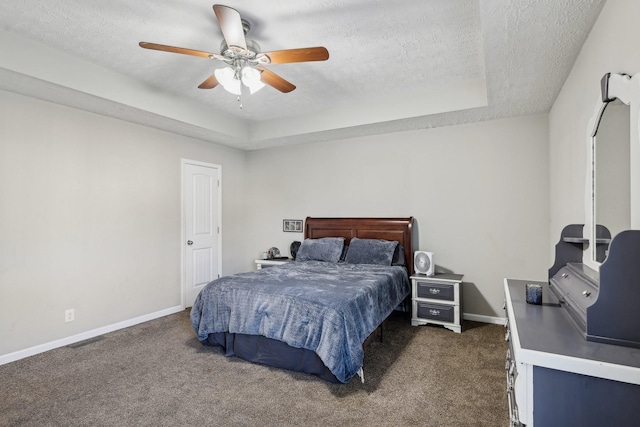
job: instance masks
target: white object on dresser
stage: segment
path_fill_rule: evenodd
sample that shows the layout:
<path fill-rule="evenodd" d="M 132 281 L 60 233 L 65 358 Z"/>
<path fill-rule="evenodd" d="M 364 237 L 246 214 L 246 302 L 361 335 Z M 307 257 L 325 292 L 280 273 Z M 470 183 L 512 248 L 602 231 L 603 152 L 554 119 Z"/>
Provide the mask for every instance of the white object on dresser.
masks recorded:
<path fill-rule="evenodd" d="M 412 284 L 412 315 L 411 322 L 412 326 L 431 324 L 441 325 L 457 333 L 461 333 L 462 328 L 461 309 L 461 292 L 460 287 L 463 275 L 444 273 L 437 273 L 431 276 L 416 274 L 410 277 Z"/>
<path fill-rule="evenodd" d="M 285 264 L 293 261 L 293 259 L 287 258 L 285 259 L 257 259 L 255 260 L 256 268 L 259 270 L 263 268 L 269 267 L 272 266 Z"/>

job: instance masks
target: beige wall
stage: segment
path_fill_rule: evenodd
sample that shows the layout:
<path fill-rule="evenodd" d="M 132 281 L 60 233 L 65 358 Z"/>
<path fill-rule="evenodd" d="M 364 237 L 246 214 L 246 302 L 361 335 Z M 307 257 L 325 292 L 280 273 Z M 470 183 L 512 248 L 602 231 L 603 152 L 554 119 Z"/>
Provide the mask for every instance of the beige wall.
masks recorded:
<path fill-rule="evenodd" d="M 633 74 L 640 72 L 640 59 L 637 42 L 640 38 L 640 28 L 637 21 L 640 14 L 640 3 L 636 0 L 609 0 L 605 4 L 595 25 L 585 43 L 580 54 L 549 115 L 550 147 L 550 196 L 551 218 L 550 239 L 553 246 L 558 240 L 562 229 L 565 225 L 573 223 L 585 223 L 585 189 L 587 174 L 587 157 L 588 123 L 600 102 L 600 80 L 605 73 L 614 72 Z"/>
<path fill-rule="evenodd" d="M 245 153 L 125 122 L 7 92 L 0 91 L 0 356 L 176 306 L 181 305 L 180 172 L 182 158 L 222 165 L 223 199 L 223 274 L 235 273 L 245 267 L 237 261 L 243 259 L 244 198 L 238 196 L 244 193 Z M 64 310 L 75 308 L 75 322 L 64 323 Z"/>
<path fill-rule="evenodd" d="M 247 249 L 251 257 L 257 257 L 265 249 L 275 245 L 288 256 L 290 241 L 302 239 L 302 234 L 282 232 L 282 219 L 303 219 L 308 216 L 415 216 L 419 232 L 419 249 L 433 251 L 437 266 L 465 275 L 464 313 L 504 317 L 502 282 L 504 277 L 546 279 L 548 264 L 548 130 L 546 114 L 506 120 L 358 138 L 326 143 L 301 145 L 253 152 L 247 154 L 247 188 L 252 207 L 248 213 Z"/>

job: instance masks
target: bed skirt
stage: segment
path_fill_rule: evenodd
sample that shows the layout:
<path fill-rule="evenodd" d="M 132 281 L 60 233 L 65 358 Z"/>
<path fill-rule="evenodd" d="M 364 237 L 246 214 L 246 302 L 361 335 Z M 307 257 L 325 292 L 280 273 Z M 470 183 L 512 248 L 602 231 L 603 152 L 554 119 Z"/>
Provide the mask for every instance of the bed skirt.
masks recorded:
<path fill-rule="evenodd" d="M 332 383 L 341 383 L 325 365 L 316 353 L 310 350 L 292 347 L 281 341 L 258 335 L 237 334 L 225 332 L 209 334 L 207 341 L 203 344 L 222 347 L 225 357 L 236 356 L 250 362 L 314 375 Z"/>

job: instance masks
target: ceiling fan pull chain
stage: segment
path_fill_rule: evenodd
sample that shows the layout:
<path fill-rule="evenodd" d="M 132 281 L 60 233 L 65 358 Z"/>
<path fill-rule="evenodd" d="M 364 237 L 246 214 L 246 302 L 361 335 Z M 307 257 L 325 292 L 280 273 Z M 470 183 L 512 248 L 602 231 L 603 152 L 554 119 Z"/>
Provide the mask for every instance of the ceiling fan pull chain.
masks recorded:
<path fill-rule="evenodd" d="M 242 99 L 243 87 L 244 85 L 242 81 L 242 69 L 244 65 L 245 61 L 241 59 L 235 59 L 234 62 L 234 79 L 238 80 L 239 86 L 239 93 L 237 99 L 241 111 L 243 108 Z"/>

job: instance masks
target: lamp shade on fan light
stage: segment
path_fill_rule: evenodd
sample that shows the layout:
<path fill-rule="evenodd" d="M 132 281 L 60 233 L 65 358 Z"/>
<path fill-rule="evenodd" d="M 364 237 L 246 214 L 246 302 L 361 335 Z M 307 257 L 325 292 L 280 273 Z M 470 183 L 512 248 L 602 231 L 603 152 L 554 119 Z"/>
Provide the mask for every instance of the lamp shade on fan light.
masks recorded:
<path fill-rule="evenodd" d="M 424 251 L 416 251 L 414 254 L 414 270 L 416 274 L 423 274 L 429 276 L 433 276 L 435 270 L 434 268 L 435 266 L 433 262 L 433 253 Z"/>

